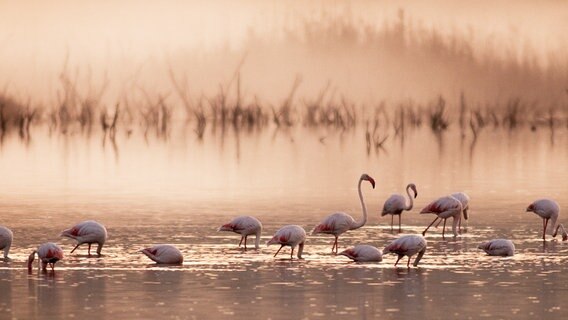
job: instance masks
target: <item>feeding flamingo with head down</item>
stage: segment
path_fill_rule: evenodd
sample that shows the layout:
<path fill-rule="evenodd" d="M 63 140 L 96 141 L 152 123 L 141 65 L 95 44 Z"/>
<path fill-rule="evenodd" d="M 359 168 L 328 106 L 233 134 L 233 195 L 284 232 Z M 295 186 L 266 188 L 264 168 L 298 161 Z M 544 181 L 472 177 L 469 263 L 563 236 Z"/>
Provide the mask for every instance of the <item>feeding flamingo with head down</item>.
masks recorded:
<path fill-rule="evenodd" d="M 281 245 L 275 254 L 274 257 L 278 256 L 277 255 L 284 246 L 291 246 L 291 251 L 290 258 L 293 259 L 293 255 L 295 247 L 299 246 L 297 257 L 302 260 L 302 255 L 304 247 L 306 236 L 306 232 L 302 227 L 295 225 L 287 225 L 278 230 L 275 234 L 272 239 L 267 242 L 267 246 L 274 244 L 279 244 Z"/>
<path fill-rule="evenodd" d="M 442 237 L 446 236 L 445 235 L 445 231 L 446 221 L 448 217 L 453 217 L 452 229 L 454 236 L 458 236 L 457 227 L 458 223 L 461 218 L 462 208 L 461 202 L 455 198 L 450 196 L 446 196 L 438 199 L 422 209 L 420 213 L 423 214 L 433 213 L 437 216 L 427 228 L 423 231 L 422 235 L 424 236 L 429 228 L 439 219 L 443 219 L 443 228 Z"/>
<path fill-rule="evenodd" d="M 101 224 L 95 221 L 90 220 L 84 221 L 77 224 L 71 228 L 63 231 L 60 236 L 68 237 L 77 241 L 77 245 L 74 247 L 70 253 L 73 253 L 81 244 L 88 243 L 88 254 L 90 257 L 91 244 L 96 243 L 98 244 L 97 251 L 97 255 L 101 256 L 101 251 L 103 246 L 106 241 L 107 237 L 107 231 L 105 227 Z"/>
<path fill-rule="evenodd" d="M 183 256 L 178 248 L 172 245 L 166 244 L 159 244 L 139 251 L 144 254 L 149 258 L 159 264 L 183 264 Z"/>
<path fill-rule="evenodd" d="M 51 267 L 52 271 L 54 270 L 54 266 L 56 262 L 63 259 L 63 250 L 59 246 L 51 242 L 40 245 L 38 249 L 33 251 L 29 256 L 27 264 L 28 266 L 28 270 L 31 271 L 32 269 L 32 264 L 37 253 L 38 258 L 41 263 L 43 271 L 47 270 L 48 263 Z"/>
<path fill-rule="evenodd" d="M 467 222 L 468 218 L 468 214 L 467 209 L 468 211 L 469 205 L 470 197 L 466 194 L 463 192 L 458 192 L 450 195 L 452 197 L 456 198 L 462 205 L 462 209 L 463 217 Z M 461 233 L 461 218 L 458 223 L 458 229 Z M 439 220 L 436 226 L 437 228 L 442 221 L 442 220 Z"/>
<path fill-rule="evenodd" d="M 413 255 L 418 254 L 413 264 L 416 267 L 422 258 L 425 253 L 427 247 L 427 243 L 426 239 L 422 236 L 418 235 L 406 235 L 400 237 L 392 242 L 383 249 L 383 254 L 393 253 L 399 256 L 397 260 L 396 259 L 395 266 L 396 266 L 401 258 L 408 255 L 407 267 L 410 267 L 410 260 Z"/>
<path fill-rule="evenodd" d="M 3 250 L 3 255 L 4 259 L 9 260 L 8 256 L 11 246 L 13 239 L 13 234 L 11 230 L 3 226 L 0 226 L 0 250 Z"/>
<path fill-rule="evenodd" d="M 488 255 L 493 256 L 513 256 L 515 252 L 515 247 L 512 241 L 505 239 L 495 239 L 485 242 L 481 243 L 477 248 L 484 250 Z"/>
<path fill-rule="evenodd" d="M 375 182 L 373 178 L 366 174 L 362 174 L 358 182 L 358 191 L 363 213 L 363 217 L 361 221 L 357 222 L 349 215 L 343 212 L 337 212 L 328 216 L 319 224 L 313 229 L 312 234 L 316 234 L 321 233 L 334 235 L 335 239 L 332 248 L 332 253 L 337 253 L 338 249 L 338 237 L 346 231 L 360 228 L 365 225 L 367 218 L 367 209 L 363 197 L 361 189 L 361 185 L 363 180 L 369 181 L 374 189 L 375 185 Z"/>
<path fill-rule="evenodd" d="M 393 225 L 394 215 L 398 215 L 399 225 L 399 233 L 401 230 L 401 215 L 404 210 L 409 211 L 413 208 L 413 198 L 417 197 L 417 191 L 416 187 L 414 183 L 407 184 L 406 191 L 409 199 L 409 203 L 407 206 L 404 196 L 400 194 L 393 194 L 385 201 L 381 215 L 382 216 L 391 215 L 391 230 L 393 230 Z M 410 196 L 410 189 L 412 189 L 414 193 L 414 197 Z"/>
<path fill-rule="evenodd" d="M 546 240 L 545 236 L 546 236 L 549 220 L 552 220 L 552 223 L 547 232 L 555 238 L 560 228 L 562 233 L 562 240 L 564 241 L 568 240 L 568 234 L 562 224 L 556 224 L 559 216 L 560 210 L 558 203 L 553 200 L 549 199 L 541 199 L 535 201 L 527 207 L 526 212 L 533 212 L 538 215 L 543 219 L 543 232 L 542 236 L 543 240 Z"/>
<path fill-rule="evenodd" d="M 244 241 L 244 249 L 247 250 L 247 237 L 250 235 L 256 235 L 255 244 L 255 249 L 259 249 L 259 246 L 262 229 L 262 225 L 259 220 L 251 216 L 240 216 L 235 218 L 230 222 L 221 226 L 217 231 L 229 231 L 237 233 L 241 235 L 241 239 L 239 243 L 239 248 Z"/>
<path fill-rule="evenodd" d="M 382 254 L 380 250 L 373 246 L 369 245 L 357 245 L 347 249 L 338 254 L 345 256 L 354 261 L 359 262 L 378 262 L 382 261 Z"/>

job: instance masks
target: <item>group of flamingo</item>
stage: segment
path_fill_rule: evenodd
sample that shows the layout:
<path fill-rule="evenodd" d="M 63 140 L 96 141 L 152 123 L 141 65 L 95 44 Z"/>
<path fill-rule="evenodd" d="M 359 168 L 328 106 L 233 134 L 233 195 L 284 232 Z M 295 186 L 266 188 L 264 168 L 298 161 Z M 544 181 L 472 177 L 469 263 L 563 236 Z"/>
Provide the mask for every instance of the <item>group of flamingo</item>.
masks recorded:
<path fill-rule="evenodd" d="M 445 237 L 446 219 L 453 218 L 452 231 L 455 238 L 461 230 L 461 218 L 468 219 L 469 197 L 461 192 L 439 198 L 421 210 L 420 214 L 435 214 L 436 218 L 426 228 L 421 235 L 404 235 L 391 242 L 381 251 L 372 245 L 358 245 L 339 252 L 338 238 L 343 233 L 363 227 L 367 221 L 367 209 L 361 189 L 362 181 L 368 181 L 375 189 L 375 180 L 367 174 L 362 174 L 358 182 L 358 192 L 363 214 L 362 221 L 357 221 L 351 216 L 343 212 L 337 212 L 328 216 L 312 230 L 312 234 L 330 234 L 334 236 L 332 254 L 339 254 L 358 262 L 381 262 L 383 254 L 392 253 L 398 256 L 395 267 L 403 256 L 408 256 L 407 267 L 410 267 L 411 256 L 418 255 L 412 265 L 416 267 L 426 251 L 427 242 L 424 237 L 429 228 L 437 221 L 439 225 L 443 220 L 442 237 Z M 88 255 L 91 256 L 91 244 L 97 244 L 96 252 L 99 257 L 107 236 L 107 229 L 97 221 L 87 220 L 63 231 L 60 236 L 74 239 L 77 243 L 70 253 L 73 253 L 81 244 L 88 244 Z M 552 199 L 540 199 L 529 205 L 525 211 L 535 213 L 543 219 L 543 240 L 546 240 L 547 229 L 554 238 L 561 230 L 563 242 L 568 240 L 568 234 L 562 224 L 557 223 L 560 210 L 559 205 Z M 290 259 L 293 259 L 294 251 L 298 246 L 297 258 L 301 259 L 306 239 L 306 232 L 303 227 L 296 225 L 286 225 L 278 230 L 267 243 L 268 246 L 276 244 L 281 246 L 274 255 L 275 258 L 284 246 L 291 246 Z M 217 231 L 231 231 L 241 235 L 239 247 L 244 243 L 244 249 L 247 250 L 247 237 L 255 234 L 255 249 L 259 249 L 262 227 L 261 221 L 251 216 L 240 216 L 221 226 Z M 394 194 L 385 201 L 381 216 L 391 215 L 391 231 L 393 227 L 395 214 L 399 216 L 399 233 L 401 229 L 401 216 L 403 211 L 410 211 L 413 207 L 413 200 L 418 194 L 416 185 L 411 183 L 406 188 L 409 205 L 401 194 Z M 183 264 L 183 256 L 179 249 L 170 244 L 159 244 L 139 251 L 158 264 Z M 43 270 L 49 265 L 53 271 L 55 263 L 63 258 L 63 250 L 55 243 L 49 242 L 41 245 L 30 254 L 27 263 L 30 272 L 36 253 Z M 494 239 L 480 244 L 478 248 L 493 256 L 513 256 L 515 249 L 513 242 L 506 239 Z M 0 248 L 4 253 L 4 259 L 9 259 L 8 255 L 13 239 L 12 230 L 0 225 Z M 409 194 L 411 189 L 414 195 Z"/>

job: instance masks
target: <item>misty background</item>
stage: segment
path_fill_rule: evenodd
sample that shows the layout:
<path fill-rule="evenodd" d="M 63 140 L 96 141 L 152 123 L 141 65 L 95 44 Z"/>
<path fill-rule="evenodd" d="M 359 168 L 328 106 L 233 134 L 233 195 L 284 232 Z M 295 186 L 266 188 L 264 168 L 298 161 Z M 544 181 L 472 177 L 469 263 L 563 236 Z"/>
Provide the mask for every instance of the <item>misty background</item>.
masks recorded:
<path fill-rule="evenodd" d="M 328 100 L 345 98 L 362 105 L 376 105 L 384 101 L 389 105 L 409 102 L 423 104 L 436 100 L 441 94 L 451 105 L 458 103 L 462 92 L 471 106 L 496 107 L 513 99 L 521 99 L 527 107 L 558 108 L 568 104 L 568 49 L 567 45 L 568 3 L 557 1 L 543 1 L 536 4 L 531 1 L 429 1 L 425 3 L 381 1 L 242 1 L 187 1 L 180 4 L 176 1 L 52 1 L 48 3 L 40 1 L 0 2 L 0 82 L 2 97 L 23 105 L 29 104 L 49 109 L 62 100 L 64 81 L 72 82 L 80 97 L 94 96 L 102 108 L 112 108 L 127 97 L 132 105 L 141 104 L 146 99 L 164 99 L 175 107 L 181 103 L 172 86 L 173 76 L 193 100 L 217 94 L 221 90 L 236 90 L 232 83 L 238 70 L 243 98 L 270 104 L 279 103 L 288 96 L 296 80 L 300 82 L 296 95 L 298 103 L 314 99 L 324 91 Z"/>

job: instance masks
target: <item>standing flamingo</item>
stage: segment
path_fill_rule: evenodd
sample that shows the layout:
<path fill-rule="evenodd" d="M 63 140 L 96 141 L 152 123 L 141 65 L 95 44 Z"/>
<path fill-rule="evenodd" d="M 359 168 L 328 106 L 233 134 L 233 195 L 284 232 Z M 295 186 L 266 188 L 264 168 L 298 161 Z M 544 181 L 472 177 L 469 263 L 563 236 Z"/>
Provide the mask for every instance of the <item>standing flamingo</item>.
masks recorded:
<path fill-rule="evenodd" d="M 338 237 L 346 231 L 360 228 L 365 225 L 367 218 L 367 211 L 361 189 L 361 185 L 363 180 L 369 181 L 374 189 L 375 185 L 375 182 L 373 178 L 366 174 L 362 174 L 358 182 L 358 191 L 363 213 L 363 218 L 360 222 L 356 222 L 351 216 L 343 212 L 337 212 L 328 216 L 318 225 L 313 229 L 312 234 L 322 233 L 334 235 L 335 239 L 332 248 L 332 253 L 337 253 L 338 249 Z"/>
<path fill-rule="evenodd" d="M 47 270 L 48 263 L 51 267 L 52 271 L 54 271 L 54 266 L 56 262 L 63 259 L 63 250 L 59 246 L 51 242 L 40 245 L 38 249 L 33 251 L 29 256 L 27 264 L 28 264 L 28 270 L 31 271 L 32 269 L 32 264 L 34 260 L 35 254 L 37 253 L 39 261 L 41 261 L 42 269 L 43 271 Z"/>
<path fill-rule="evenodd" d="M 90 257 L 91 243 L 98 243 L 97 251 L 97 255 L 100 256 L 102 248 L 107 238 L 107 231 L 105 227 L 101 224 L 95 221 L 89 220 L 88 221 L 84 221 L 77 224 L 71 228 L 63 231 L 60 236 L 68 237 L 77 241 L 77 245 L 74 247 L 70 253 L 73 253 L 81 244 L 88 243 L 88 254 Z"/>
<path fill-rule="evenodd" d="M 302 255 L 306 237 L 306 232 L 302 227 L 295 225 L 287 225 L 278 230 L 275 234 L 272 239 L 267 242 L 267 246 L 274 244 L 280 244 L 281 246 L 275 254 L 274 257 L 278 256 L 277 255 L 284 246 L 291 246 L 291 254 L 290 256 L 292 260 L 295 247 L 299 246 L 297 255 L 298 259 L 302 259 Z"/>
<path fill-rule="evenodd" d="M 244 240 L 244 249 L 247 250 L 247 237 L 250 235 L 256 235 L 255 249 L 259 249 L 259 246 L 262 229 L 262 225 L 260 221 L 254 217 L 250 216 L 240 216 L 235 218 L 230 222 L 221 226 L 217 231 L 231 231 L 237 233 L 241 235 L 241 239 L 239 243 L 239 248 Z"/>
<path fill-rule="evenodd" d="M 398 215 L 399 219 L 399 233 L 401 230 L 401 215 L 403 210 L 410 211 L 413 207 L 413 198 L 410 194 L 410 189 L 412 189 L 414 193 L 414 198 L 418 197 L 417 196 L 417 191 L 416 187 L 414 183 L 407 184 L 406 191 L 409 199 L 409 203 L 407 206 L 404 196 L 400 194 L 393 194 L 385 201 L 381 215 L 382 216 L 391 215 L 391 232 L 393 229 L 393 225 L 394 215 Z"/>
<path fill-rule="evenodd" d="M 548 223 L 551 218 L 552 220 L 552 226 L 548 233 L 552 234 L 555 238 L 560 228 L 562 232 L 562 240 L 564 241 L 568 240 L 568 234 L 562 224 L 556 224 L 557 220 L 559 216 L 560 208 L 557 202 L 553 200 L 549 199 L 540 199 L 535 201 L 527 207 L 526 212 L 533 212 L 538 215 L 543 219 L 543 235 L 542 233 L 543 240 L 546 240 L 545 235 L 546 235 Z"/>
<path fill-rule="evenodd" d="M 495 239 L 485 242 L 481 243 L 477 248 L 484 250 L 488 255 L 493 256 L 513 256 L 515 252 L 515 247 L 512 241 L 505 239 Z"/>
<path fill-rule="evenodd" d="M 338 254 L 343 255 L 357 262 L 378 262 L 382 261 L 382 254 L 380 250 L 373 246 L 369 245 L 357 245 L 347 249 Z"/>
<path fill-rule="evenodd" d="M 462 205 L 463 213 L 463 217 L 467 222 L 468 218 L 468 213 L 467 211 L 469 207 L 469 203 L 470 197 L 466 194 L 462 192 L 458 192 L 450 195 L 452 197 L 456 198 Z M 458 225 L 458 229 L 461 233 L 461 220 L 460 218 Z M 437 228 L 442 221 L 442 220 L 440 220 L 436 225 Z"/>
<path fill-rule="evenodd" d="M 446 196 L 438 199 L 422 209 L 420 213 L 423 214 L 433 213 L 437 216 L 429 226 L 423 231 L 422 235 L 424 236 L 429 228 L 439 219 L 443 219 L 444 224 L 443 227 L 442 237 L 446 236 L 445 235 L 445 231 L 446 221 L 448 217 L 453 217 L 452 229 L 454 236 L 458 236 L 457 230 L 457 226 L 461 218 L 462 208 L 461 202 L 455 198 L 450 196 Z"/>
<path fill-rule="evenodd" d="M 3 250 L 3 253 L 4 259 L 9 260 L 8 256 L 11 246 L 13 239 L 13 234 L 11 230 L 3 226 L 0 226 L 0 250 Z"/>
<path fill-rule="evenodd" d="M 393 253 L 398 255 L 398 259 L 395 263 L 395 267 L 403 256 L 408 256 L 407 267 L 410 267 L 410 260 L 413 255 L 418 254 L 413 264 L 416 267 L 423 256 L 425 252 L 427 247 L 427 243 L 426 239 L 422 236 L 418 235 L 406 235 L 400 237 L 392 242 L 387 246 L 383 250 L 383 254 Z"/>
<path fill-rule="evenodd" d="M 164 244 L 160 244 L 152 247 L 141 250 L 140 252 L 144 254 L 149 258 L 159 264 L 183 264 L 183 256 L 178 248 L 172 245 Z"/>

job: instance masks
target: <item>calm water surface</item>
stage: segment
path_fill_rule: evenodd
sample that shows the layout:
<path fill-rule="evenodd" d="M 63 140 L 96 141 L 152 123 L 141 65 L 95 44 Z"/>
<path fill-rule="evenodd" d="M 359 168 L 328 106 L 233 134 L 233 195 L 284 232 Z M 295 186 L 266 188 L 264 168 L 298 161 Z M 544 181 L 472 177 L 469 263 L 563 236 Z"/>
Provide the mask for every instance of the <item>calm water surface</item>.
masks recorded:
<path fill-rule="evenodd" d="M 191 129 L 172 130 L 166 140 L 138 133 L 119 135 L 115 143 L 103 142 L 101 133 L 88 136 L 75 131 L 63 136 L 40 127 L 34 130 L 30 141 L 21 141 L 16 134 L 5 136 L 0 147 L 0 223 L 15 231 L 10 261 L 0 263 L 0 318 L 27 319 L 41 317 L 64 318 L 106 317 L 129 318 L 243 318 L 282 319 L 338 317 L 361 318 L 562 318 L 566 311 L 568 242 L 539 240 L 542 222 L 535 214 L 523 212 L 530 202 L 544 196 L 556 199 L 564 211 L 559 219 L 564 223 L 568 204 L 568 129 L 555 130 L 553 137 L 549 130 L 486 130 L 474 144 L 455 129 L 436 136 L 427 129 L 408 131 L 404 138 L 391 135 L 383 150 L 366 149 L 364 132 L 298 128 L 286 131 L 274 129 L 258 132 L 208 131 L 203 141 L 196 139 Z M 260 251 L 237 249 L 239 235 L 216 232 L 216 228 L 237 214 L 252 214 L 264 222 L 263 243 L 283 224 L 299 224 L 309 230 L 330 212 L 341 210 L 360 218 L 361 212 L 356 190 L 357 179 L 365 171 L 378 181 L 375 191 L 364 183 L 363 190 L 370 213 L 366 227 L 340 236 L 340 249 L 363 242 L 382 248 L 399 233 L 390 231 L 390 219 L 378 216 L 383 203 L 392 192 L 403 192 L 407 182 L 417 183 L 419 194 L 413 210 L 403 214 L 403 234 L 420 233 L 434 216 L 418 214 L 419 210 L 433 199 L 454 191 L 465 191 L 472 197 L 467 231 L 459 237 L 441 237 L 441 227 L 427 234 L 429 248 L 419 268 L 393 268 L 395 256 L 387 256 L 379 264 L 356 264 L 330 254 L 332 236 L 308 236 L 304 261 L 289 261 L 286 248 L 278 258 L 271 257 L 278 247 L 261 246 Z M 27 255 L 42 242 L 57 241 L 68 254 L 74 243 L 58 237 L 60 231 L 83 219 L 95 219 L 106 225 L 110 235 L 101 258 L 88 257 L 83 249 L 59 262 L 54 273 L 25 270 Z M 157 243 L 175 243 L 186 256 L 183 266 L 157 266 L 136 251 Z M 475 248 L 482 241 L 503 236 L 514 241 L 518 254 L 509 258 L 488 257 Z"/>

